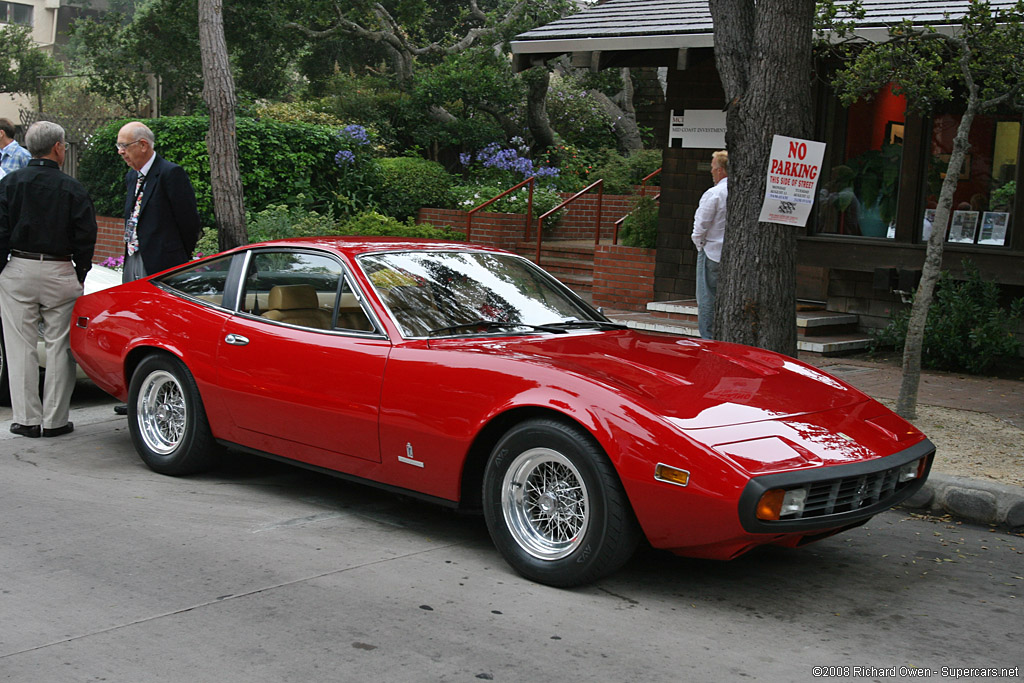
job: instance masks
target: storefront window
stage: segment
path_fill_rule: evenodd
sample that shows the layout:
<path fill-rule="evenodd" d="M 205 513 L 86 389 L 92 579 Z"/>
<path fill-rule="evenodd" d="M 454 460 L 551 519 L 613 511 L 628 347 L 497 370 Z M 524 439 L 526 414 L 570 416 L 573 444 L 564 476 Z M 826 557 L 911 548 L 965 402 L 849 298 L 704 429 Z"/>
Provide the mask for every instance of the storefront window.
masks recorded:
<path fill-rule="evenodd" d="M 891 87 L 885 87 L 868 101 L 861 100 L 847 110 L 846 139 L 843 162 L 833 165 L 823 182 L 817 204 L 817 232 L 889 239 L 894 238 L 906 105 L 904 97 L 891 94 Z"/>
<path fill-rule="evenodd" d="M 969 137 L 970 149 L 964 161 L 953 197 L 951 217 L 946 233 L 948 243 L 1008 246 L 1015 198 L 1021 127 L 1020 117 L 979 116 L 974 119 Z M 945 169 L 960 120 L 960 116 L 947 115 L 935 117 L 932 130 L 928 180 L 929 184 L 923 214 L 921 238 L 926 241 L 932 230 L 937 202 Z"/>

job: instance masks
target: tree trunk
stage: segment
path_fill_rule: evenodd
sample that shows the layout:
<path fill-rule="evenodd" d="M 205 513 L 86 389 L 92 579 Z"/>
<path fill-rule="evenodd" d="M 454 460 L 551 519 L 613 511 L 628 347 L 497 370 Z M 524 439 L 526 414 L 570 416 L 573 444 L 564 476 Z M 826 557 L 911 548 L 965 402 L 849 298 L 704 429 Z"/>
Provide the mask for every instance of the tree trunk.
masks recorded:
<path fill-rule="evenodd" d="M 540 66 L 529 69 L 520 75 L 527 87 L 527 122 L 528 128 L 533 138 L 533 150 L 539 152 L 556 145 L 556 137 L 547 114 L 546 105 L 546 100 L 550 79 L 550 73 L 545 66 Z"/>
<path fill-rule="evenodd" d="M 796 234 L 792 227 L 758 221 L 765 192 L 767 167 L 774 134 L 808 139 L 812 131 L 811 77 L 813 70 L 811 55 L 815 2 L 811 0 L 709 0 L 713 20 L 716 63 L 728 102 L 726 142 L 729 153 L 729 176 L 728 218 L 716 301 L 715 338 L 764 348 L 796 356 Z"/>
<path fill-rule="evenodd" d="M 588 91 L 589 96 L 593 98 L 612 121 L 613 129 L 620 147 L 627 155 L 643 148 L 642 138 L 636 120 L 635 112 L 632 107 L 632 88 L 627 68 L 622 70 L 627 72 L 623 78 L 627 90 L 624 99 L 628 103 L 625 107 L 621 107 L 605 94 L 597 90 Z"/>
<path fill-rule="evenodd" d="M 210 114 L 207 144 L 210 163 L 211 185 L 220 250 L 248 244 L 244 207 L 244 197 L 239 166 L 235 114 L 235 89 L 224 36 L 222 0 L 198 0 L 199 35 L 204 81 L 202 94 Z"/>
<path fill-rule="evenodd" d="M 953 199 L 965 155 L 969 146 L 968 137 L 973 119 L 979 108 L 977 89 L 972 87 L 969 94 L 967 108 L 961 119 L 953 144 L 950 157 L 938 200 L 932 231 L 927 244 L 921 279 L 914 296 L 903 353 L 901 383 L 896 408 L 898 414 L 908 420 L 915 419 L 925 327 L 936 284 L 940 276 L 944 242 L 951 212 Z"/>

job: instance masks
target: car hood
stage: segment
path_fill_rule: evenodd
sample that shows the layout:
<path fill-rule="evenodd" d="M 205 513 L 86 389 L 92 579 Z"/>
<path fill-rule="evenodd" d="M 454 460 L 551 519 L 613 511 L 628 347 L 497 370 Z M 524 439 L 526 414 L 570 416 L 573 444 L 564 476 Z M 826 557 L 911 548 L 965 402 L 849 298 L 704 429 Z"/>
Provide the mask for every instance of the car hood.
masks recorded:
<path fill-rule="evenodd" d="M 503 356 L 536 365 L 547 366 L 601 385 L 631 398 L 685 430 L 741 424 L 843 408 L 867 401 L 868 397 L 851 386 L 791 357 L 740 345 L 640 333 L 630 330 L 607 332 L 574 332 L 565 335 L 494 340 L 455 340 L 431 343 L 436 346 L 463 345 L 464 350 Z"/>

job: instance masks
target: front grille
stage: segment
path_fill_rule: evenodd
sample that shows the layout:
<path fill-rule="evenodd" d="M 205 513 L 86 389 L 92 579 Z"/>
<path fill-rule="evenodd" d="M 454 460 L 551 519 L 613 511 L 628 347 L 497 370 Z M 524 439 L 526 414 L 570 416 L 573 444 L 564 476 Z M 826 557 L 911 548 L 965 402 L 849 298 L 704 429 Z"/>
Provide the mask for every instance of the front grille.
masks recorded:
<path fill-rule="evenodd" d="M 913 481 L 898 482 L 898 472 L 902 467 L 895 467 L 879 472 L 815 482 L 809 488 L 802 515 L 786 518 L 790 519 L 819 517 L 858 510 L 882 501 Z"/>
<path fill-rule="evenodd" d="M 878 459 L 849 464 L 810 469 L 803 469 L 751 478 L 740 497 L 738 510 L 743 528 L 751 533 L 808 532 L 829 529 L 864 521 L 873 515 L 902 502 L 919 491 L 927 479 L 935 449 L 927 438 L 902 451 Z M 757 508 L 763 494 L 772 489 L 791 491 L 802 489 L 807 492 L 801 514 L 783 514 L 778 520 L 762 520 L 757 518 Z M 900 471 L 912 463 L 919 476 L 902 482 L 898 481 Z"/>

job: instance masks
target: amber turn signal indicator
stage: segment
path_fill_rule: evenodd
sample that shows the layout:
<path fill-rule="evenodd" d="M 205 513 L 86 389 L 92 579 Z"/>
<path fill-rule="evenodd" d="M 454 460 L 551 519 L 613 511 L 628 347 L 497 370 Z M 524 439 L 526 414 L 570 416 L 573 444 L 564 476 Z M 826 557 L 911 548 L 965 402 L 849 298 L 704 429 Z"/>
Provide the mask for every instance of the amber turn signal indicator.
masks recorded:
<path fill-rule="evenodd" d="M 761 496 L 756 509 L 756 517 L 761 520 L 771 521 L 778 520 L 780 515 L 782 504 L 786 492 L 782 489 L 772 489 L 767 491 Z"/>
<path fill-rule="evenodd" d="M 689 478 L 689 472 L 660 463 L 657 463 L 655 470 L 655 479 L 679 486 L 687 486 Z"/>

